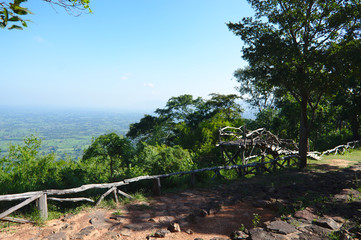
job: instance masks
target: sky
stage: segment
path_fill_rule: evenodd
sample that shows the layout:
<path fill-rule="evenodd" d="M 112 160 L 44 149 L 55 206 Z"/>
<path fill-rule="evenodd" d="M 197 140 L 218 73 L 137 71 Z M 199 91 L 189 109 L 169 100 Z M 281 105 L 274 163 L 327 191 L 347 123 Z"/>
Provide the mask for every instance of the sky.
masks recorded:
<path fill-rule="evenodd" d="M 210 93 L 229 94 L 237 94 L 235 87 L 239 85 L 233 76 L 235 70 L 246 65 L 241 56 L 242 41 L 227 29 L 226 22 L 239 22 L 244 17 L 254 15 L 246 0 L 91 0 L 92 14 L 82 14 L 76 17 L 69 14 L 62 9 L 40 0 L 30 0 L 24 5 L 35 14 L 26 17 L 32 21 L 25 30 L 0 30 L 0 54 L 1 58 L 0 71 L 0 106 L 17 106 L 61 108 L 118 109 L 141 111 L 164 107 L 167 100 L 172 97 L 187 94 L 208 99 Z"/>

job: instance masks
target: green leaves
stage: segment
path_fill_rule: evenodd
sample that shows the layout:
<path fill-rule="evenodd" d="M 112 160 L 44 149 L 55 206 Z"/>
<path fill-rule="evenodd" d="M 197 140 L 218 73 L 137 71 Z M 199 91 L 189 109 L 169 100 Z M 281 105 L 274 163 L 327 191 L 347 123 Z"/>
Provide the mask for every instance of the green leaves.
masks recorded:
<path fill-rule="evenodd" d="M 15 29 L 19 30 L 23 30 L 24 29 L 20 26 L 16 25 L 12 25 L 12 26 L 8 28 L 10 30 Z"/>
<path fill-rule="evenodd" d="M 15 29 L 20 30 L 24 29 L 22 27 L 27 27 L 27 23 L 29 20 L 24 19 L 22 17 L 30 14 L 34 14 L 28 9 L 20 5 L 28 0 L 13 0 L 13 2 L 8 3 L 0 2 L 0 28 L 4 28 L 8 26 L 9 22 L 17 23 L 8 27 L 9 30 Z M 85 10 L 91 13 L 92 12 L 89 6 L 90 0 L 69 0 L 65 1 L 61 0 L 43 0 L 43 1 L 65 9 L 69 14 L 75 15 L 79 15 L 81 10 Z"/>
<path fill-rule="evenodd" d="M 13 24 L 7 28 L 10 30 L 14 29 L 21 30 L 24 28 L 22 27 L 27 27 L 27 25 L 26 21 L 28 21 L 28 20 L 24 20 L 19 16 L 23 16 L 29 14 L 33 14 L 31 11 L 26 8 L 20 6 L 21 3 L 26 1 L 22 0 L 16 0 L 12 3 L 7 4 L 3 3 L 0 3 L 2 7 L 2 11 L 0 11 L 0 17 L 1 21 L 0 23 L 0 27 L 3 28 L 7 27 L 10 21 L 11 22 L 18 23 L 18 24 Z M 20 23 L 23 26 L 19 26 L 19 24 Z"/>
<path fill-rule="evenodd" d="M 127 166 L 130 162 L 133 153 L 133 149 L 131 144 L 129 140 L 120 136 L 115 133 L 108 133 L 100 136 L 94 139 L 89 147 L 85 150 L 83 155 L 82 162 L 89 164 L 93 163 L 100 164 L 106 167 L 108 173 L 109 171 L 110 181 L 112 177 L 113 178 L 115 170 Z"/>
<path fill-rule="evenodd" d="M 249 63 L 248 67 L 237 71 L 236 76 L 242 87 L 246 86 L 240 93 L 248 93 L 252 96 L 259 95 L 266 100 L 268 95 L 278 96 L 279 91 L 283 94 L 288 93 L 297 100 L 302 107 L 300 121 L 300 153 L 302 162 L 306 162 L 307 140 L 310 129 L 308 115 L 312 121 L 318 105 L 322 97 L 344 85 L 344 80 L 335 76 L 335 67 L 329 65 L 331 54 L 344 39 L 350 39 L 360 34 L 361 29 L 360 22 L 360 13 L 351 9 L 361 9 L 361 2 L 357 0 L 316 0 L 312 1 L 294 0 L 248 0 L 255 10 L 255 21 L 251 18 L 244 18 L 238 23 L 227 23 L 229 29 L 242 39 L 245 44 L 242 50 L 243 58 Z"/>

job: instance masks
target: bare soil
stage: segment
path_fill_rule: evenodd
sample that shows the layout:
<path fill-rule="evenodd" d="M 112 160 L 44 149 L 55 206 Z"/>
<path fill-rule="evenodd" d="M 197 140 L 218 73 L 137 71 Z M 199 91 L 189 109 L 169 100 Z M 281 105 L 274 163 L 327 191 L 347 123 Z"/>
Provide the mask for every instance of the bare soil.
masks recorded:
<path fill-rule="evenodd" d="M 23 240 L 30 239 L 34 240 L 47 239 L 55 240 L 60 239 L 97 239 L 101 240 L 112 239 L 144 239 L 160 230 L 166 230 L 170 223 L 174 222 L 179 223 L 182 232 L 168 233 L 164 239 L 172 239 L 176 240 L 201 238 L 206 240 L 217 237 L 227 239 L 233 231 L 237 230 L 243 225 L 248 229 L 253 227 L 257 215 L 261 218 L 260 222 L 268 221 L 280 215 L 279 209 L 265 208 L 257 206 L 256 199 L 269 199 L 286 198 L 290 202 L 297 196 L 303 195 L 302 188 L 305 182 L 301 182 L 300 189 L 296 183 L 280 185 L 276 190 L 274 186 L 265 184 L 268 176 L 261 176 L 251 179 L 238 181 L 205 189 L 194 189 L 173 193 L 168 193 L 161 196 L 152 198 L 146 202 L 135 201 L 127 205 L 118 205 L 116 209 L 110 209 L 94 208 L 75 215 L 67 215 L 59 219 L 48 221 L 41 227 L 30 224 L 23 224 L 9 227 L 0 230 L 0 240 Z M 313 188 L 327 192 L 327 179 L 339 177 L 337 175 L 327 176 L 326 180 L 321 176 L 316 175 L 312 180 L 314 184 Z M 330 170 L 336 170 L 340 167 L 344 167 L 350 164 L 349 161 L 334 159 L 327 164 Z M 295 180 L 304 177 L 308 179 L 307 173 L 294 173 Z M 326 184 L 318 186 L 316 181 L 320 177 L 319 184 Z M 256 178 L 261 178 L 260 183 Z"/>

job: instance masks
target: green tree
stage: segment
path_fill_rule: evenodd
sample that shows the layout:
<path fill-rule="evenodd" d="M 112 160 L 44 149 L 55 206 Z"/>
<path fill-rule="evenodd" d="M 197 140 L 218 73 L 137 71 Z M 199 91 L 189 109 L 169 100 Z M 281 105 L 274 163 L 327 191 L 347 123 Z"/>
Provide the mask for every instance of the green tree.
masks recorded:
<path fill-rule="evenodd" d="M 134 160 L 134 164 L 142 167 L 144 172 L 151 175 L 162 174 L 183 171 L 191 170 L 193 166 L 193 162 L 191 156 L 189 152 L 178 145 L 171 147 L 164 145 L 158 145 L 154 146 L 143 143 L 141 149 Z"/>
<path fill-rule="evenodd" d="M 250 17 L 244 18 L 238 23 L 228 23 L 228 28 L 244 41 L 245 45 L 242 50 L 243 58 L 248 62 L 249 66 L 241 70 L 237 77 L 240 84 L 247 83 L 255 87 L 249 89 L 270 89 L 278 94 L 290 93 L 296 99 L 300 106 L 299 150 L 300 158 L 300 168 L 306 167 L 307 163 L 308 140 L 311 121 L 322 97 L 330 93 L 342 83 L 331 74 L 335 69 L 328 68 L 329 55 L 338 43 L 360 30 L 360 17 L 361 3 L 357 0 L 316 0 L 306 1 L 296 0 L 292 1 L 286 0 L 247 0 L 255 10 L 255 19 Z"/>
<path fill-rule="evenodd" d="M 239 126 L 243 124 L 243 120 L 241 116 L 243 110 L 237 102 L 239 97 L 233 94 L 225 95 L 212 93 L 210 99 L 206 100 L 200 97 L 196 98 L 188 94 L 170 98 L 164 108 L 160 108 L 155 111 L 156 116 L 146 115 L 137 123 L 131 125 L 127 137 L 134 139 L 140 143 L 144 142 L 152 146 L 165 145 L 171 147 L 178 146 L 189 151 L 193 155 L 194 162 L 202 166 L 220 163 L 220 154 L 216 146 L 218 139 L 218 129 L 225 126 Z"/>
<path fill-rule="evenodd" d="M 352 40 L 350 41 L 343 41 L 336 49 L 333 55 L 334 57 L 330 63 L 333 68 L 337 69 L 336 73 L 338 77 L 345 80 L 342 88 L 337 91 L 333 105 L 341 107 L 340 115 L 342 119 L 347 121 L 350 123 L 354 141 L 359 139 L 359 132 L 361 121 L 361 41 L 359 37 L 355 36 L 351 36 Z"/>
<path fill-rule="evenodd" d="M 24 139 L 24 144 L 20 145 L 11 145 L 8 154 L 0 160 L 0 166 L 2 167 L 0 182 L 0 191 L 2 194 L 37 190 L 42 190 L 48 188 L 58 187 L 61 179 L 61 173 L 68 163 L 65 161 L 55 161 L 55 154 L 42 154 L 39 149 L 40 149 L 42 140 L 33 135 Z"/>
<path fill-rule="evenodd" d="M 32 14 L 32 12 L 27 8 L 20 6 L 28 0 L 12 0 L 8 3 L 0 2 L 0 28 L 4 28 L 10 25 L 7 29 L 23 29 L 23 27 L 28 27 L 26 22 L 30 20 L 23 19 L 25 15 Z M 68 13 L 73 14 L 78 14 L 82 11 L 86 10 L 90 12 L 92 11 L 89 7 L 90 0 L 43 0 L 43 1 L 53 5 L 58 6 L 65 9 Z"/>
<path fill-rule="evenodd" d="M 100 168 L 105 167 L 107 169 L 109 176 L 109 180 L 114 180 L 114 173 L 116 169 L 118 171 L 124 168 L 130 164 L 130 161 L 133 154 L 133 148 L 130 141 L 126 138 L 121 137 L 115 133 L 108 133 L 100 136 L 94 139 L 89 147 L 85 150 L 81 161 L 84 163 L 94 163 L 100 167 Z"/>
<path fill-rule="evenodd" d="M 155 111 L 156 116 L 146 115 L 137 123 L 131 125 L 127 136 L 133 139 L 144 141 L 150 144 L 156 144 L 179 145 L 187 149 L 191 149 L 194 144 L 185 140 L 189 135 L 189 139 L 200 139 L 197 136 L 200 130 L 200 124 L 203 122 L 208 120 L 217 115 L 229 121 L 235 121 L 241 119 L 241 113 L 244 111 L 236 101 L 239 97 L 235 95 L 225 95 L 212 93 L 210 100 L 205 100 L 199 97 L 194 99 L 193 96 L 188 94 L 170 98 L 164 108 L 160 108 Z M 224 127 L 223 124 L 217 127 Z"/>

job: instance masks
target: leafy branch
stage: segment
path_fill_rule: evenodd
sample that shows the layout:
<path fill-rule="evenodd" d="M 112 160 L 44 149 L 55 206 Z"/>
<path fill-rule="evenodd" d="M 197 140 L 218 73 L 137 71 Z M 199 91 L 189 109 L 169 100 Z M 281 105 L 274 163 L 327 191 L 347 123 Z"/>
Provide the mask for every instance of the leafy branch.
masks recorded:
<path fill-rule="evenodd" d="M 31 20 L 23 19 L 24 15 L 33 14 L 29 9 L 21 6 L 22 3 L 27 2 L 27 0 L 14 0 L 8 3 L 0 2 L 0 28 L 8 28 L 9 30 L 14 29 L 22 30 L 24 26 L 27 27 L 27 23 Z M 58 6 L 62 8 L 69 14 L 75 16 L 79 16 L 82 11 L 86 11 L 90 13 L 92 12 L 89 6 L 90 0 L 42 0 L 45 2 L 49 3 L 49 4 Z"/>

